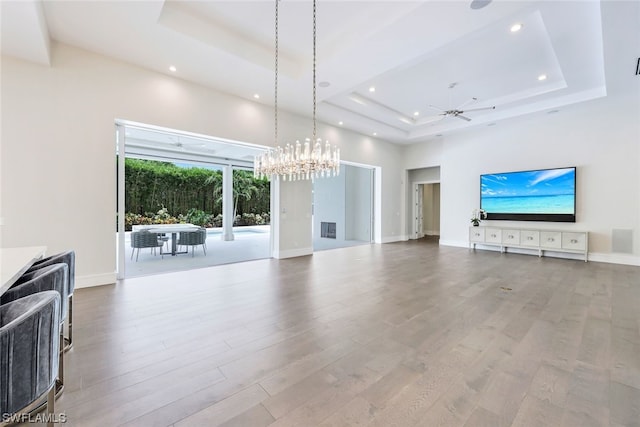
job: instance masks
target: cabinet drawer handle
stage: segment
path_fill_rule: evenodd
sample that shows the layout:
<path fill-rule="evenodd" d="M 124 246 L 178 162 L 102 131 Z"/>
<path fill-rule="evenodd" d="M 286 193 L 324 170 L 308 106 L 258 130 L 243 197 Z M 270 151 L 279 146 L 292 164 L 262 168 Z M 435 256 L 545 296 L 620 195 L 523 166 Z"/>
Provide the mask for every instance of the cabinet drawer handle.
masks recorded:
<path fill-rule="evenodd" d="M 533 240 L 533 237 L 532 236 L 528 236 L 527 239 L 527 240 L 531 240 L 529 241 Z"/>
<path fill-rule="evenodd" d="M 552 242 L 556 239 L 550 237 L 551 238 L 546 239 L 550 242 Z"/>
<path fill-rule="evenodd" d="M 492 235 L 490 236 L 495 238 L 496 236 L 496 234 L 490 234 Z"/>
<path fill-rule="evenodd" d="M 508 238 L 509 239 L 514 239 L 514 236 L 513 235 L 509 235 Z"/>
<path fill-rule="evenodd" d="M 478 237 L 481 235 L 479 233 L 475 233 L 475 236 Z"/>
<path fill-rule="evenodd" d="M 570 239 L 572 240 L 570 242 L 574 244 L 579 242 L 577 241 L 579 240 L 574 239 Z"/>

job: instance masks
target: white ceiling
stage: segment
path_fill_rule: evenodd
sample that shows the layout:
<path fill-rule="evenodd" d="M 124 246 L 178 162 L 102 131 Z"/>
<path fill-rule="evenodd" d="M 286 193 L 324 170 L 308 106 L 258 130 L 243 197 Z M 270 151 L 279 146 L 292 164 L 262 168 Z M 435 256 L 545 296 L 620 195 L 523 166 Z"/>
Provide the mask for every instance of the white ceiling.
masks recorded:
<path fill-rule="evenodd" d="M 121 128 L 124 132 L 125 149 L 126 157 L 132 157 L 182 163 L 214 165 L 221 166 L 230 165 L 236 168 L 253 169 L 255 157 L 260 155 L 265 151 L 263 147 L 197 134 L 129 122 L 121 122 Z"/>
<path fill-rule="evenodd" d="M 414 143 L 473 126 L 485 126 L 515 116 L 556 109 L 572 103 L 586 101 L 606 94 L 603 60 L 602 24 L 599 1 L 491 1 L 485 8 L 472 9 L 469 1 L 317 1 L 317 82 L 329 82 L 329 87 L 318 86 L 318 120 L 400 144 Z M 17 2 L 2 1 L 2 53 L 45 64 L 51 63 L 50 40 L 72 45 L 272 106 L 274 101 L 274 1 L 38 1 L 28 0 Z M 279 108 L 311 117 L 312 109 L 312 5 L 310 1 L 281 0 L 279 24 Z M 441 110 L 480 109 L 464 113 L 471 121 L 439 115 Z M 514 22 L 523 24 L 522 30 L 514 34 L 509 29 Z M 547 80 L 538 81 L 540 74 L 546 74 Z M 178 68 L 174 74 L 169 69 L 170 64 Z"/>

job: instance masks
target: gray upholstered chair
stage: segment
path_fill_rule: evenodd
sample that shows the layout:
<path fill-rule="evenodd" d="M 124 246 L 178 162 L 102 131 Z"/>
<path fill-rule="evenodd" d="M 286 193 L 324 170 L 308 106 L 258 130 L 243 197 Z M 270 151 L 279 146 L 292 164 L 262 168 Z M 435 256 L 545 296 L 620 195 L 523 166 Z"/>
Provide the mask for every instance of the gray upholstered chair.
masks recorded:
<path fill-rule="evenodd" d="M 2 417 L 0 423 L 10 422 L 13 414 L 20 421 L 20 414 L 28 414 L 46 402 L 47 426 L 53 426 L 55 387 L 60 352 L 60 294 L 54 291 L 45 291 L 21 298 L 0 307 L 0 413 Z"/>
<path fill-rule="evenodd" d="M 12 285 L 0 298 L 0 307 L 19 299 L 39 292 L 48 291 L 55 291 L 59 294 L 61 299 L 59 312 L 60 350 L 58 368 L 58 377 L 56 387 L 56 395 L 60 394 L 64 387 L 64 359 L 63 355 L 64 341 L 64 337 L 63 333 L 65 320 L 67 315 L 67 307 L 68 297 L 67 293 L 68 267 L 65 263 L 58 263 L 38 269 L 21 277 L 16 284 Z"/>
<path fill-rule="evenodd" d="M 207 236 L 206 229 L 201 227 L 201 228 L 195 231 L 190 231 L 180 232 L 178 238 L 177 245 L 184 246 L 192 246 L 192 256 L 194 256 L 194 248 L 198 245 L 202 245 L 204 254 L 206 255 L 206 240 Z"/>
<path fill-rule="evenodd" d="M 67 312 L 67 323 L 68 334 L 65 338 L 64 352 L 69 350 L 73 344 L 73 337 L 72 333 L 73 323 L 73 296 L 75 285 L 75 252 L 72 250 L 68 250 L 39 260 L 30 267 L 22 278 L 20 278 L 18 282 L 20 282 L 28 280 L 29 274 L 41 268 L 59 263 L 65 263 L 68 267 L 68 272 L 67 293 L 68 297 Z"/>
<path fill-rule="evenodd" d="M 131 259 L 133 259 L 133 256 L 137 248 L 138 251 L 136 255 L 136 262 L 137 262 L 140 250 L 140 249 L 145 248 L 151 248 L 154 254 L 157 247 L 161 248 L 165 243 L 160 239 L 157 233 L 153 233 L 142 230 L 144 231 L 131 232 L 131 246 L 133 249 Z M 162 250 L 160 250 L 161 255 L 163 255 Z"/>

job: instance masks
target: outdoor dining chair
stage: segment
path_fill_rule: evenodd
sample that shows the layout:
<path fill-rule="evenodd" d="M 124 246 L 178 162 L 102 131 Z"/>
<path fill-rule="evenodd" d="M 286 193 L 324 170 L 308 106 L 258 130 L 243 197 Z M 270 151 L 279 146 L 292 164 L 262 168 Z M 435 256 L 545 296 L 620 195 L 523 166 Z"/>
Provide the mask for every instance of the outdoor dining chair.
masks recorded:
<path fill-rule="evenodd" d="M 177 244 L 181 246 L 191 246 L 192 250 L 192 257 L 194 256 L 194 252 L 195 246 L 202 245 L 204 254 L 206 255 L 206 244 L 207 232 L 205 228 L 201 227 L 201 228 L 195 231 L 190 231 L 180 232 L 178 239 Z"/>
<path fill-rule="evenodd" d="M 160 239 L 157 233 L 152 233 L 144 230 L 142 231 L 131 232 L 131 246 L 133 249 L 131 256 L 132 260 L 137 248 L 136 261 L 138 260 L 140 249 L 147 248 L 151 248 L 154 255 L 157 248 L 162 248 L 164 244 L 164 240 Z M 163 255 L 162 250 L 160 250 L 160 254 Z"/>

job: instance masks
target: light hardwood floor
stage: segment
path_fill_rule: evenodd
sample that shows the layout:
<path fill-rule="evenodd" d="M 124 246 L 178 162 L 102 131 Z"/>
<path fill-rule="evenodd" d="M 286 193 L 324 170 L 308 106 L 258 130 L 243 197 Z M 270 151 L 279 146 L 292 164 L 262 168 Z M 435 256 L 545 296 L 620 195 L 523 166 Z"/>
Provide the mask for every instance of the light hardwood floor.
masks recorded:
<path fill-rule="evenodd" d="M 349 426 L 640 426 L 640 268 L 636 267 L 451 248 L 418 241 L 337 249 L 288 260 L 262 260 L 134 279 L 116 285 L 76 290 L 74 302 L 74 347 L 65 357 L 66 388 L 55 409 L 66 414 L 68 426 Z"/>

